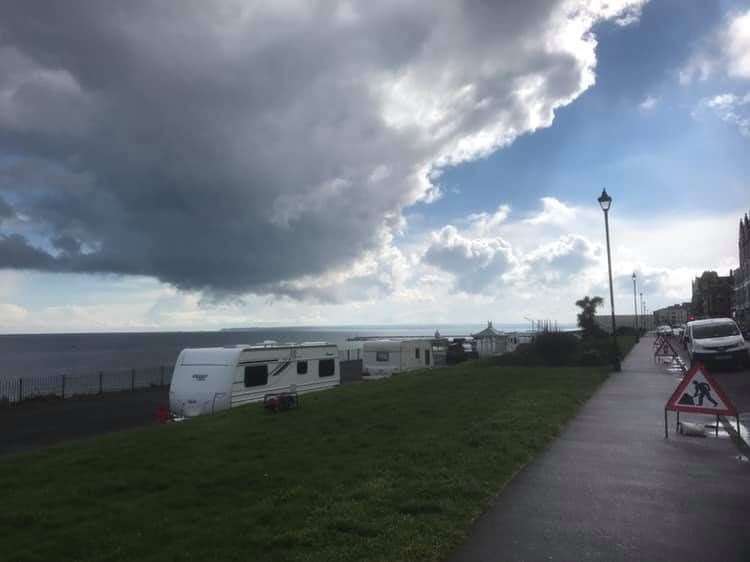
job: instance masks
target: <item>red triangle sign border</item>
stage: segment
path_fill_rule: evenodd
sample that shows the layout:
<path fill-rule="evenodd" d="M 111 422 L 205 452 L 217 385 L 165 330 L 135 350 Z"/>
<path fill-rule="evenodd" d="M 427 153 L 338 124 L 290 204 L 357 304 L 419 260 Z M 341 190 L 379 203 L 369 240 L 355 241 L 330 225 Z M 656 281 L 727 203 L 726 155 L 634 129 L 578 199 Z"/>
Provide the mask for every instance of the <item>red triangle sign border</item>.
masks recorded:
<path fill-rule="evenodd" d="M 666 340 L 665 339 L 657 349 L 654 355 L 657 356 L 667 356 L 667 355 L 671 356 L 674 354 L 673 349 L 671 353 L 666 349 L 671 346 L 669 346 Z"/>
<path fill-rule="evenodd" d="M 718 383 L 709 373 L 702 362 L 696 362 L 691 367 L 673 393 L 665 405 L 665 410 L 669 410 L 716 415 L 720 415 L 737 416 L 737 409 Z M 681 397 L 684 391 L 698 372 L 700 371 L 726 407 L 726 409 L 706 408 L 699 406 L 677 404 Z"/>

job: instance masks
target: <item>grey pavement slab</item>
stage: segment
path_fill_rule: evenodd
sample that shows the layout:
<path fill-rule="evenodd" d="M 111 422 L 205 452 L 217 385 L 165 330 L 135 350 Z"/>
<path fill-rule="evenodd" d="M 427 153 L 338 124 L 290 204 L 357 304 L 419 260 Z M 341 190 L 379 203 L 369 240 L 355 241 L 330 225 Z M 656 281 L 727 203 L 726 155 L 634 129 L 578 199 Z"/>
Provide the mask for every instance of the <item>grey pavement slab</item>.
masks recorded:
<path fill-rule="evenodd" d="M 449 562 L 622 560 L 731 562 L 750 559 L 750 465 L 722 430 L 720 438 L 685 437 L 674 433 L 675 413 L 670 413 L 670 440 L 664 440 L 664 404 L 680 380 L 653 363 L 652 339 L 644 338 L 623 363 L 623 371 L 610 377 L 551 446 L 520 472 L 504 489 L 487 512 L 477 520 L 467 541 L 451 555 Z M 709 416 L 695 416 L 695 421 L 712 422 Z"/>

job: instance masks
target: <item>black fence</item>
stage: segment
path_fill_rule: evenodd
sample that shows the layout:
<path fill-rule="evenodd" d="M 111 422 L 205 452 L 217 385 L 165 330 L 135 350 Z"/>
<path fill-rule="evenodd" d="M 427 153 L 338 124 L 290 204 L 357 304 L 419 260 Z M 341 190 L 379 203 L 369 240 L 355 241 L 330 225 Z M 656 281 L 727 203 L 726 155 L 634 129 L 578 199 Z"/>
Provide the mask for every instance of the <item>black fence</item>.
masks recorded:
<path fill-rule="evenodd" d="M 164 365 L 155 367 L 112 370 L 81 374 L 65 374 L 30 377 L 0 379 L 0 405 L 12 405 L 22 401 L 37 398 L 68 398 L 76 396 L 101 394 L 106 392 L 129 391 L 147 388 L 169 386 L 174 366 Z"/>

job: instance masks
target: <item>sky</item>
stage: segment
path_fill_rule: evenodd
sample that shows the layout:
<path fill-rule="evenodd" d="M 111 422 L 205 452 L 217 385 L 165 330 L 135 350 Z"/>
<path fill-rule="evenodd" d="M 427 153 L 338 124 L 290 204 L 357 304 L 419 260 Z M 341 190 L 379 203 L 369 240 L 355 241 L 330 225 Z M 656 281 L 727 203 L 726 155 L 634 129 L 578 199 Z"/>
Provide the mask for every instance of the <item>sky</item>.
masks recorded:
<path fill-rule="evenodd" d="M 609 306 L 603 214 L 596 200 L 604 187 L 613 198 L 610 223 L 616 313 L 633 312 L 633 271 L 649 310 L 691 299 L 691 279 L 709 269 L 725 275 L 738 263 L 738 219 L 750 210 L 750 2 L 691 0 L 384 1 L 375 3 L 289 0 L 251 3 L 238 0 L 49 3 L 25 0 L 6 0 L 0 7 L 0 333 L 144 330 L 205 330 L 241 326 L 520 323 L 529 318 L 574 323 L 578 298 L 600 295 Z"/>

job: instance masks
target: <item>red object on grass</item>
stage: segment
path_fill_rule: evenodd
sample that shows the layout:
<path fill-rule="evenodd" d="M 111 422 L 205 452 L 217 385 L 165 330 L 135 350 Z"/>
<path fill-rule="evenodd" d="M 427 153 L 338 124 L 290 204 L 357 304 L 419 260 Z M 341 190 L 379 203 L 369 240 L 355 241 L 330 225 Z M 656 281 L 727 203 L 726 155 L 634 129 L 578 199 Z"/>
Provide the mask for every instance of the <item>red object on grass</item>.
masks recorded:
<path fill-rule="evenodd" d="M 156 414 L 156 418 L 158 422 L 163 424 L 167 423 L 170 419 L 170 414 L 168 409 L 165 405 L 160 405 L 157 409 Z"/>

